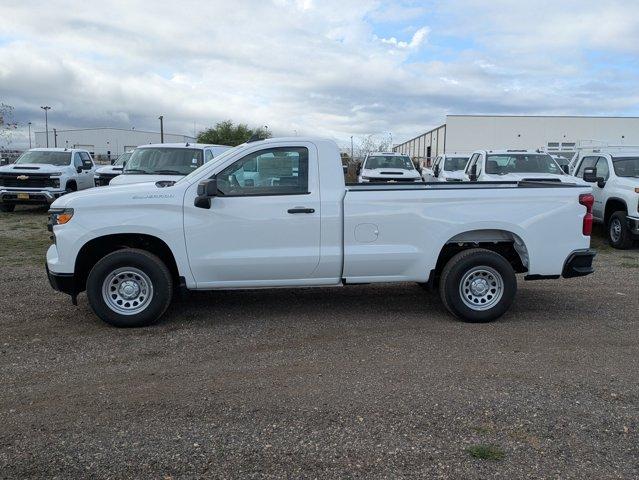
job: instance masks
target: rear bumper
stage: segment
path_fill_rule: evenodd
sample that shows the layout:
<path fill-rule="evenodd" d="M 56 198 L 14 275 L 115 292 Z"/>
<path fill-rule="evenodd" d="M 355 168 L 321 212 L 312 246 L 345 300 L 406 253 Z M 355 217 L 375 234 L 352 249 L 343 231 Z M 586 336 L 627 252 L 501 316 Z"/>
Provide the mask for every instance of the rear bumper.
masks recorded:
<path fill-rule="evenodd" d="M 596 255 L 596 251 L 592 249 L 585 249 L 583 250 L 578 250 L 574 251 L 569 255 L 564 264 L 562 275 L 565 278 L 571 278 L 589 275 L 594 272 L 592 265 L 592 261 Z"/>
<path fill-rule="evenodd" d="M 63 190 L 56 191 L 54 190 L 34 190 L 0 189 L 0 203 L 23 204 L 51 204 L 66 192 Z M 28 194 L 28 198 L 18 198 L 19 194 Z"/>
<path fill-rule="evenodd" d="M 48 277 L 49 282 L 52 288 L 57 291 L 70 295 L 73 297 L 77 296 L 78 292 L 74 274 L 73 273 L 65 274 L 58 273 L 54 273 L 50 271 L 47 264 L 45 263 L 46 272 Z"/>

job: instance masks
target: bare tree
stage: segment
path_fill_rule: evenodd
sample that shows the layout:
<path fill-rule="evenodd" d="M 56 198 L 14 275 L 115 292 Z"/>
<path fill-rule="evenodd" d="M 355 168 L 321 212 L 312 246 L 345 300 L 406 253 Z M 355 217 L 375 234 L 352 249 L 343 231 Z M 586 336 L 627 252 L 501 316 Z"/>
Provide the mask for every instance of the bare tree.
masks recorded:
<path fill-rule="evenodd" d="M 392 147 L 390 134 L 379 135 L 369 134 L 359 139 L 355 151 L 355 157 L 361 162 L 367 154 L 374 152 L 389 151 Z"/>

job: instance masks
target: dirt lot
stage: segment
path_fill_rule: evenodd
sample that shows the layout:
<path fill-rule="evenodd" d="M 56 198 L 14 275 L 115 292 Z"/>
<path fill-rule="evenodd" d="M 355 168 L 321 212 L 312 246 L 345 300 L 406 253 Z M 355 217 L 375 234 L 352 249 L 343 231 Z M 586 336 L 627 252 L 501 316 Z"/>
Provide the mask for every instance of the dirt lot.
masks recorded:
<path fill-rule="evenodd" d="M 639 472 L 639 249 L 624 252 L 611 250 L 595 237 L 597 274 L 581 279 L 521 283 L 513 309 L 499 321 L 485 325 L 463 324 L 448 316 L 437 298 L 412 285 L 366 286 L 348 288 L 201 293 L 173 305 L 159 327 L 117 331 L 93 317 L 82 294 L 78 308 L 48 286 L 42 264 L 48 237 L 44 210 L 24 209 L 0 216 L 0 478 L 253 478 L 260 477 L 317 478 L 638 478 Z"/>

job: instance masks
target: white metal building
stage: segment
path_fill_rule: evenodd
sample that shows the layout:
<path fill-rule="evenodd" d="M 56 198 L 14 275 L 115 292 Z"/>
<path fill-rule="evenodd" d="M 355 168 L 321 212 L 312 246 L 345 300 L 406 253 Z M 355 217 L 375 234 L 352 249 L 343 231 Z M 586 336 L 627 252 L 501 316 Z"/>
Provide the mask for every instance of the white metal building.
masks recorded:
<path fill-rule="evenodd" d="M 531 149 L 544 148 L 550 151 L 570 151 L 581 142 L 594 141 L 618 145 L 639 145 L 639 117 L 552 116 L 447 115 L 445 124 L 400 144 L 394 146 L 394 150 L 420 160 L 425 161 L 442 153 L 469 153 L 478 149 Z"/>
<path fill-rule="evenodd" d="M 140 130 L 104 127 L 100 128 L 57 130 L 49 129 L 49 147 L 75 147 L 87 149 L 95 155 L 110 156 L 117 156 L 140 145 L 154 143 L 160 143 L 160 133 Z M 164 133 L 164 143 L 196 142 L 193 136 Z M 47 138 L 45 131 L 35 132 L 35 147 L 45 147 Z"/>

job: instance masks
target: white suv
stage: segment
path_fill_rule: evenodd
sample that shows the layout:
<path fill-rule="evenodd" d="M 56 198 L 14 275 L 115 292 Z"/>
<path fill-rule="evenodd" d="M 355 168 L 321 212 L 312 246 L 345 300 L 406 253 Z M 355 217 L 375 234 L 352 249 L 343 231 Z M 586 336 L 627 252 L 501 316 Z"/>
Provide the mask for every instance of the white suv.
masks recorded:
<path fill-rule="evenodd" d="M 624 149 L 602 149 L 585 150 L 578 153 L 574 163 L 574 175 L 593 184 L 593 193 L 595 200 L 593 208 L 593 215 L 595 220 L 605 223 L 609 242 L 615 248 L 626 249 L 631 247 L 634 239 L 639 238 L 639 148 L 634 150 Z"/>
<path fill-rule="evenodd" d="M 444 154 L 435 158 L 430 168 L 425 168 L 422 172 L 422 176 L 425 182 L 460 182 L 464 180 L 464 171 L 469 159 L 470 155 L 466 154 Z"/>
<path fill-rule="evenodd" d="M 12 212 L 17 204 L 49 204 L 62 195 L 66 193 L 93 187 L 95 167 L 89 151 L 78 149 L 52 148 L 34 148 L 23 153 L 14 164 L 0 167 L 0 212 Z"/>
<path fill-rule="evenodd" d="M 385 183 L 388 182 L 422 182 L 421 174 L 416 168 L 409 156 L 392 152 L 377 152 L 368 154 L 363 162 L 358 168 L 357 172 L 358 176 L 358 183 L 377 182 Z"/>

